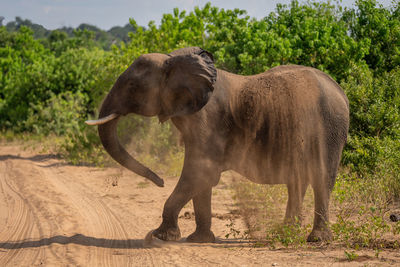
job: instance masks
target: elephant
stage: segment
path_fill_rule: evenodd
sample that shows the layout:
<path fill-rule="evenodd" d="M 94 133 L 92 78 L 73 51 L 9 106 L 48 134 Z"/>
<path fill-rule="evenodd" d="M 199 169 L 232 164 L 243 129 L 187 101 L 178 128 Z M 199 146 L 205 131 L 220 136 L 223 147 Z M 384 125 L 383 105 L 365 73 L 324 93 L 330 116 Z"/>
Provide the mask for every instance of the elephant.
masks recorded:
<path fill-rule="evenodd" d="M 215 237 L 211 229 L 211 206 L 212 188 L 218 184 L 222 172 L 232 170 L 258 184 L 286 184 L 288 191 L 288 200 L 284 222 L 291 223 L 300 217 L 302 204 L 307 187 L 312 185 L 315 202 L 313 228 L 307 239 L 309 242 L 332 240 L 332 234 L 329 228 L 329 198 L 335 182 L 343 148 L 346 142 L 349 125 L 349 102 L 342 89 L 330 76 L 315 68 L 296 65 L 285 65 L 274 67 L 263 73 L 250 76 L 237 75 L 215 67 L 213 55 L 200 47 L 189 47 L 174 51 L 169 54 L 153 53 L 140 55 L 117 79 L 101 106 L 98 120 L 86 121 L 91 125 L 98 125 L 98 133 L 104 147 L 111 157 L 124 167 L 162 187 L 165 183 L 158 175 L 132 157 L 119 142 L 116 131 L 119 118 L 129 113 L 145 116 L 158 116 L 161 123 L 170 119 L 182 135 L 185 150 L 183 168 L 176 186 L 164 205 L 161 225 L 152 232 L 153 236 L 162 240 L 173 241 L 181 238 L 178 222 L 179 213 L 186 203 L 192 200 L 195 214 L 196 230 L 185 239 L 189 242 L 215 242 Z"/>

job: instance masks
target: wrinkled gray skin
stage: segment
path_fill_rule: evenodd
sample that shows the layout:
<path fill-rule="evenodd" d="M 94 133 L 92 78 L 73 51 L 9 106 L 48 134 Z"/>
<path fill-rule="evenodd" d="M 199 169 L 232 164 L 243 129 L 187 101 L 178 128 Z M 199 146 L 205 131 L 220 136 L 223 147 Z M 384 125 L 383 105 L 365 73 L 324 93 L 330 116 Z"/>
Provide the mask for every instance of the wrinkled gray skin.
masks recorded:
<path fill-rule="evenodd" d="M 152 234 L 163 240 L 176 240 L 181 237 L 177 221 L 179 212 L 188 201 L 193 200 L 197 229 L 186 240 L 192 242 L 213 242 L 215 238 L 211 230 L 211 205 L 212 187 L 218 184 L 222 171 L 234 170 L 254 182 L 262 184 L 286 184 L 289 194 L 285 218 L 285 222 L 291 222 L 300 217 L 303 199 L 308 185 L 312 186 L 315 198 L 314 226 L 307 240 L 312 241 L 331 240 L 331 233 L 327 225 L 329 197 L 334 184 L 343 147 L 346 141 L 349 124 L 349 108 L 347 98 L 337 83 L 321 71 L 308 67 L 292 65 L 275 67 L 264 73 L 252 76 L 240 76 L 215 68 L 211 54 L 197 47 L 177 50 L 168 55 L 155 53 L 140 56 L 118 79 L 103 103 L 99 117 L 103 118 L 113 113 L 121 116 L 132 113 L 148 116 L 158 116 L 161 122 L 170 119 L 182 134 L 185 147 L 184 165 L 179 181 L 164 206 L 161 224 Z M 136 173 L 149 179 L 158 185 L 163 187 L 163 180 L 128 154 L 119 143 L 116 132 L 118 118 L 99 125 L 99 135 L 106 150 L 117 162 Z"/>

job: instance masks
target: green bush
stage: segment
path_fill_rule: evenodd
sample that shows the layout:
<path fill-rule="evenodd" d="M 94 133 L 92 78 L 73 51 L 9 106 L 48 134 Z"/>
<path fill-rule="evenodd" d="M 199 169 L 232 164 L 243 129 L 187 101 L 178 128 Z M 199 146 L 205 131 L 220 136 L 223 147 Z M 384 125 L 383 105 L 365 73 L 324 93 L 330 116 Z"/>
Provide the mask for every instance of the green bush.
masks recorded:
<path fill-rule="evenodd" d="M 347 22 L 352 38 L 358 42 L 362 42 L 369 43 L 368 51 L 364 58 L 371 69 L 379 73 L 386 71 L 390 71 L 395 68 L 400 64 L 400 3 L 397 1 L 392 1 L 392 8 L 384 8 L 374 0 L 356 0 L 357 9 L 351 9 L 345 12 L 344 19 Z"/>
<path fill-rule="evenodd" d="M 28 118 L 24 123 L 24 128 L 34 133 L 46 136 L 52 134 L 59 136 L 65 135 L 69 131 L 76 131 L 80 130 L 79 124 L 86 116 L 86 112 L 85 108 L 87 100 L 87 96 L 82 93 L 78 92 L 74 94 L 70 90 L 57 95 L 53 93 L 49 99 L 44 104 L 40 103 L 30 106 Z"/>
<path fill-rule="evenodd" d="M 26 123 L 30 116 L 37 116 L 36 112 L 54 95 L 71 93 L 74 94 L 78 92 L 83 93 L 88 98 L 85 104 L 87 107 L 84 113 L 89 113 L 95 110 L 90 108 L 91 98 L 91 92 L 97 78 L 99 68 L 101 68 L 105 52 L 97 49 L 89 50 L 82 47 L 73 49 L 68 48 L 59 55 L 53 53 L 42 45 L 38 40 L 34 40 L 32 31 L 25 27 L 21 27 L 19 31 L 15 33 L 7 33 L 2 27 L 0 33 L 4 37 L 1 42 L 0 53 L 1 57 L 0 64 L 1 83 L 0 94 L 0 115 L 2 119 L 0 122 L 0 129 L 11 129 L 17 132 L 32 131 L 34 128 L 25 128 L 32 123 Z"/>
<path fill-rule="evenodd" d="M 355 67 L 351 69 L 350 74 L 347 80 L 341 83 L 342 86 L 345 91 L 350 103 L 351 117 L 351 122 L 350 133 L 352 136 L 373 137 L 389 137 L 395 139 L 400 139 L 400 68 L 374 76 L 370 69 L 363 67 Z"/>
<path fill-rule="evenodd" d="M 400 156 L 400 69 L 396 68 L 389 72 L 385 72 L 374 76 L 368 68 L 363 68 L 357 67 L 351 70 L 352 75 L 342 85 L 350 101 L 350 108 L 351 126 L 347 145 L 343 153 L 343 164 L 363 177 L 369 176 L 376 177 L 385 177 L 385 185 L 389 187 L 392 200 L 400 197 L 400 178 L 399 174 Z"/>
<path fill-rule="evenodd" d="M 276 11 L 259 21 L 245 17 L 240 17 L 245 12 L 235 11 L 221 11 L 209 27 L 212 31 L 211 50 L 215 52 L 223 67 L 234 72 L 245 74 L 255 74 L 264 71 L 270 67 L 283 64 L 297 64 L 311 66 L 327 71 L 337 79 L 344 79 L 352 63 L 361 64 L 363 58 L 367 51 L 369 43 L 364 41 L 358 42 L 348 36 L 346 24 L 341 18 L 341 10 L 328 2 L 324 3 L 312 2 L 300 5 L 297 1 L 292 1 L 290 6 L 277 4 Z"/>

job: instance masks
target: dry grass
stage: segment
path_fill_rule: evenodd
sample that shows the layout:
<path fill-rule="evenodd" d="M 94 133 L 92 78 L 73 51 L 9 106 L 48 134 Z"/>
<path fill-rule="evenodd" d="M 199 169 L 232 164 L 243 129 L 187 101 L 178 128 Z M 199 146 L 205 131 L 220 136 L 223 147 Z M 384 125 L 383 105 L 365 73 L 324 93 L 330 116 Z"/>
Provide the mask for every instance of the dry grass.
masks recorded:
<path fill-rule="evenodd" d="M 363 247 L 378 249 L 389 248 L 399 248 L 400 232 L 400 222 L 395 223 L 390 221 L 389 217 L 391 213 L 400 211 L 400 203 L 387 198 L 384 193 L 385 187 L 379 185 L 379 181 L 366 178 L 362 179 L 353 177 L 348 173 L 341 172 L 331 197 L 330 207 L 331 229 L 335 238 L 331 245 L 355 248 L 355 249 Z M 287 198 L 287 190 L 285 185 L 261 185 L 252 183 L 236 174 L 232 174 L 237 178 L 232 187 L 235 199 L 249 230 L 250 237 L 259 240 L 259 244 L 272 246 L 297 247 L 306 246 L 306 236 L 311 232 L 313 218 L 314 202 L 312 188 L 308 188 L 302 209 L 303 219 L 301 224 L 291 225 L 283 225 L 283 219 L 285 214 Z"/>

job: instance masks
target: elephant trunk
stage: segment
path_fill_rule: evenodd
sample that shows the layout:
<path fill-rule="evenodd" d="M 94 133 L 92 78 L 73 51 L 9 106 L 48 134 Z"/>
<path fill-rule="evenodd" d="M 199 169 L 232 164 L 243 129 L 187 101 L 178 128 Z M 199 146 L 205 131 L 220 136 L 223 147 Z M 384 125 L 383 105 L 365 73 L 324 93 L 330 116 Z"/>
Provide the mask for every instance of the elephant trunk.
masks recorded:
<path fill-rule="evenodd" d="M 111 115 L 117 113 L 111 113 L 107 112 L 107 105 L 103 105 L 100 112 L 99 119 L 100 122 L 98 128 L 99 135 L 103 146 L 113 159 L 123 166 L 137 174 L 142 176 L 150 180 L 160 187 L 164 187 L 164 181 L 156 174 L 148 168 L 143 165 L 135 159 L 123 148 L 118 139 L 117 132 L 117 126 L 119 118 L 119 115 Z M 102 121 L 102 118 L 111 117 L 116 117 L 110 120 L 106 119 Z"/>

